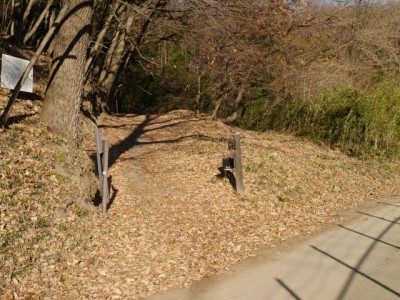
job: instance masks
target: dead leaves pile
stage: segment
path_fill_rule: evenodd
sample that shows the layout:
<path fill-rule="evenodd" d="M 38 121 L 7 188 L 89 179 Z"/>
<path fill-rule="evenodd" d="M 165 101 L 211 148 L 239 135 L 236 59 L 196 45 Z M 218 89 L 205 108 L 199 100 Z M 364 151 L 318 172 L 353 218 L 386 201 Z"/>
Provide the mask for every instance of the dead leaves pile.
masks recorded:
<path fill-rule="evenodd" d="M 76 162 L 81 161 L 82 151 L 71 149 L 62 138 L 52 134 L 39 124 L 37 114 L 40 109 L 40 101 L 19 100 L 13 110 L 13 115 L 10 119 L 10 127 L 0 134 L 0 291 L 4 291 L 4 295 L 17 299 L 24 297 L 36 296 L 41 297 L 46 293 L 51 282 L 61 277 L 61 272 L 67 265 L 79 260 L 80 255 L 91 247 L 90 235 L 82 223 L 87 213 L 75 207 L 65 211 L 65 204 L 79 195 L 78 188 L 71 183 L 69 178 L 57 172 L 55 166 L 66 162 L 66 157 L 74 157 Z M 6 103 L 7 97 L 0 96 L 0 106 L 2 111 Z"/>
<path fill-rule="evenodd" d="M 1 234 L 1 287 L 16 298 L 33 296 L 52 299 L 136 299 L 175 288 L 182 287 L 226 269 L 246 257 L 254 255 L 261 245 L 275 245 L 296 236 L 315 233 L 326 224 L 338 221 L 342 212 L 367 200 L 397 193 L 398 169 L 394 164 L 381 164 L 349 158 L 339 152 L 287 135 L 248 132 L 196 117 L 188 111 L 177 111 L 161 116 L 103 116 L 100 121 L 105 130 L 106 138 L 111 144 L 112 203 L 107 214 L 89 214 L 73 205 L 65 210 L 59 210 L 68 200 L 68 196 L 77 194 L 70 182 L 54 171 L 54 164 L 65 161 L 64 154 L 69 151 L 63 141 L 39 126 L 34 115 L 15 125 L 1 135 L 0 186 Z M 237 196 L 230 182 L 220 174 L 221 158 L 228 155 L 227 141 L 237 129 L 242 135 L 245 196 Z M 84 143 L 94 151 L 94 141 L 89 138 Z"/>
<path fill-rule="evenodd" d="M 103 116 L 101 123 L 106 131 L 106 138 L 110 141 L 112 160 L 111 172 L 115 198 L 107 215 L 93 221 L 93 233 L 97 251 L 92 252 L 92 258 L 82 259 L 84 266 L 70 271 L 68 282 L 69 290 L 49 290 L 48 295 L 54 298 L 68 298 L 73 291 L 82 298 L 134 299 L 188 285 L 197 280 L 210 276 L 255 253 L 261 245 L 274 245 L 299 235 L 308 235 L 316 232 L 325 224 L 340 220 L 340 214 L 347 209 L 369 199 L 397 193 L 395 182 L 400 179 L 393 166 L 351 159 L 340 153 L 291 136 L 268 133 L 259 134 L 241 130 L 243 152 L 245 197 L 238 197 L 227 179 L 221 178 L 219 170 L 222 157 L 228 155 L 227 140 L 237 128 L 231 128 L 221 123 L 197 118 L 187 111 L 175 111 L 163 116 Z M 95 266 L 88 263 L 95 260 Z"/>

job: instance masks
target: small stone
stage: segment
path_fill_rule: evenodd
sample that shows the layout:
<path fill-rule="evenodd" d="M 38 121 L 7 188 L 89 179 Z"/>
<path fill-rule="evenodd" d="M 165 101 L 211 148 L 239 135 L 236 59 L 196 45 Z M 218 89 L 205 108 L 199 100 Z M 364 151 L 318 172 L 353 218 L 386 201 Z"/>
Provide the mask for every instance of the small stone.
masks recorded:
<path fill-rule="evenodd" d="M 341 190 L 340 186 L 336 185 L 334 185 L 332 191 L 333 189 L 333 192 L 339 193 Z"/>
<path fill-rule="evenodd" d="M 274 152 L 270 153 L 270 158 L 275 159 L 276 159 L 280 156 L 279 155 L 277 152 Z"/>

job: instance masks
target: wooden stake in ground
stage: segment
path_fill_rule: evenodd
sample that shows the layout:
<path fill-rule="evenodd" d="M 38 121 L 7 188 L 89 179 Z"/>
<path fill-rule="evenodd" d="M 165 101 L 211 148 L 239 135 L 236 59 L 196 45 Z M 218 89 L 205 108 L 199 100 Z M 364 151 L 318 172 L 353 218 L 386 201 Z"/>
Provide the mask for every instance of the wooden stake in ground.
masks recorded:
<path fill-rule="evenodd" d="M 234 154 L 235 177 L 236 181 L 236 189 L 238 194 L 242 196 L 244 194 L 243 181 L 242 169 L 241 156 L 240 135 L 240 133 L 235 133 L 233 137 L 235 146 L 234 149 L 235 149 Z"/>

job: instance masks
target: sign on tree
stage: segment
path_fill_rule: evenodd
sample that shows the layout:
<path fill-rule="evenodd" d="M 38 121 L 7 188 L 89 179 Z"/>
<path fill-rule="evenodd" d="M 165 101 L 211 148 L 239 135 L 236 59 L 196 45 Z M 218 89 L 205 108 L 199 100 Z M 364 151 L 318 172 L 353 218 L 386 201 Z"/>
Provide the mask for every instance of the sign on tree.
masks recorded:
<path fill-rule="evenodd" d="M 1 88 L 14 89 L 30 61 L 10 56 L 11 55 L 2 54 L 1 73 Z M 32 69 L 27 78 L 21 87 L 21 91 L 33 93 L 33 71 Z"/>

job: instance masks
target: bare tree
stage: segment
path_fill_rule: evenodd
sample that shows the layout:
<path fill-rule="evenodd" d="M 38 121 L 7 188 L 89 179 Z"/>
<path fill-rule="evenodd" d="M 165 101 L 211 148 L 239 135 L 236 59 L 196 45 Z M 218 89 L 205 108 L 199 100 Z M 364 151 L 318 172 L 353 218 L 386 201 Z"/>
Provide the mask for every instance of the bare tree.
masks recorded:
<path fill-rule="evenodd" d="M 48 0 L 45 7 L 43 9 L 38 17 L 38 18 L 35 19 L 32 25 L 29 29 L 24 35 L 23 40 L 23 44 L 26 44 L 29 39 L 36 33 L 40 25 L 48 13 L 49 13 L 50 9 L 54 2 L 54 0 Z"/>
<path fill-rule="evenodd" d="M 114 18 L 118 18 L 122 13 L 126 6 L 122 3 L 117 1 L 109 4 L 106 18 L 101 26 L 96 38 L 90 48 L 90 52 L 85 66 L 85 72 L 87 76 L 92 71 L 94 64 L 99 56 L 101 52 L 101 50 L 105 47 L 103 43 L 107 33 L 108 33 L 110 27 Z"/>
<path fill-rule="evenodd" d="M 179 42 L 188 50 L 191 59 L 190 66 L 196 82 L 193 86 L 197 91 L 194 102 L 197 110 L 201 109 L 201 97 L 209 97 L 214 104 L 214 108 L 210 118 L 217 118 L 220 109 L 226 117 L 226 121 L 234 121 L 238 115 L 238 111 L 251 87 L 264 78 L 269 76 L 270 62 L 274 60 L 268 57 L 268 53 L 272 48 L 277 28 L 282 26 L 282 21 L 288 18 L 288 7 L 283 1 L 263 2 L 245 2 L 241 1 L 215 2 L 186 1 L 172 8 L 169 14 L 171 22 L 166 27 L 164 23 L 159 24 L 165 36 L 171 36 L 174 31 L 180 38 Z M 200 81 L 204 78 L 207 83 L 202 92 Z"/>

